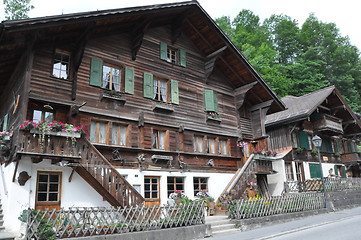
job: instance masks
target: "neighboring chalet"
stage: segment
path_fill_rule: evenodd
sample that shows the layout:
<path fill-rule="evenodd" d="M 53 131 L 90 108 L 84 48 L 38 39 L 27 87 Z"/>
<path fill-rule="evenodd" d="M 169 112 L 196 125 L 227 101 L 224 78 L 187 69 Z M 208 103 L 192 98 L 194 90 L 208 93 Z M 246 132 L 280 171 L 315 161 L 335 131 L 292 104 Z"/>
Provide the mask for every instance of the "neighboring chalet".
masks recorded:
<path fill-rule="evenodd" d="M 331 86 L 300 97 L 288 96 L 281 98 L 288 110 L 268 115 L 266 119 L 266 130 L 270 140 L 270 148 L 283 154 L 283 160 L 280 162 L 274 162 L 274 168 L 280 173 L 270 177 L 270 185 L 274 185 L 272 189 L 278 194 L 281 192 L 283 187 L 281 183 L 287 181 L 304 181 L 308 179 L 313 179 L 320 178 L 320 168 L 316 149 L 313 145 L 311 140 L 313 136 L 317 135 L 322 138 L 322 146 L 320 150 L 321 154 L 323 174 L 324 177 L 360 177 L 361 155 L 357 150 L 357 145 L 361 132 L 361 122 L 350 108 L 335 86 Z"/>
<path fill-rule="evenodd" d="M 133 206 L 138 204 L 155 205 L 167 203 L 168 195 L 178 189 L 192 199 L 202 189 L 208 190 L 211 196 L 217 198 L 235 173 L 244 163 L 246 159 L 237 144 L 241 141 L 250 144 L 245 151 L 251 152 L 253 148 L 267 148 L 264 120 L 266 115 L 285 109 L 283 104 L 237 49 L 196 1 L 72 14 L 13 21 L 5 21 L 0 24 L 0 114 L 2 121 L 2 129 L 13 133 L 10 141 L 3 140 L 0 192 L 4 210 L 6 227 L 16 230 L 19 213 L 26 208 L 66 208 L 74 206 Z M 74 126 L 84 125 L 89 134 L 70 133 L 72 126 L 63 126 L 59 122 L 72 124 L 76 132 L 81 131 Z M 38 123 L 44 121 L 43 126 L 53 122 L 47 129 L 30 129 L 31 122 L 24 123 L 25 119 Z"/>

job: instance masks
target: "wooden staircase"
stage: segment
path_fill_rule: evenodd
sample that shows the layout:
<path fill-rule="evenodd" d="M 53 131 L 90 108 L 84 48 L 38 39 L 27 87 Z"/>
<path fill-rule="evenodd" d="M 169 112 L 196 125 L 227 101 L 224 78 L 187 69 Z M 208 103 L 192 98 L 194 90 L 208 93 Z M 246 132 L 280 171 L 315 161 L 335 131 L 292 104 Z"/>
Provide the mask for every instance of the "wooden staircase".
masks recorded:
<path fill-rule="evenodd" d="M 78 142 L 82 144 L 80 153 L 81 155 L 81 159 L 80 164 L 73 166 L 73 169 L 106 200 L 114 207 L 137 206 L 144 204 L 144 199 L 136 189 L 128 182 L 124 178 L 104 156 L 97 150 L 95 146 L 88 141 L 84 136 Z"/>
<path fill-rule="evenodd" d="M 238 170 L 230 181 L 217 200 L 217 202 L 222 202 L 228 199 L 228 195 L 232 192 L 234 192 L 233 197 L 233 198 L 238 199 L 242 198 L 247 188 L 247 182 L 255 181 L 254 177 L 256 170 L 256 163 L 253 158 L 255 156 L 252 154 L 248 159 L 246 163 L 244 164 L 242 168 L 238 169 Z"/>

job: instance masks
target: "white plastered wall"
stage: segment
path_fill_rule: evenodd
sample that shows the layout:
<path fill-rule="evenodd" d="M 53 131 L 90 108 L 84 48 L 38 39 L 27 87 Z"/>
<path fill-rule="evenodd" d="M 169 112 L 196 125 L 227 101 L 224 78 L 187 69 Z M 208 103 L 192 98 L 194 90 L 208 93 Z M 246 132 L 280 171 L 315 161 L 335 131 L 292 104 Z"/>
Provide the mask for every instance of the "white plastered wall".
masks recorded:
<path fill-rule="evenodd" d="M 41 162 L 36 164 L 32 163 L 31 159 L 26 157 L 21 159 L 16 174 L 15 182 L 12 182 L 15 167 L 15 163 L 11 163 L 7 166 L 1 164 L 1 168 L 0 174 L 4 173 L 5 182 L 3 182 L 2 176 L 0 176 L 1 182 L 0 187 L 0 191 L 4 214 L 4 225 L 7 230 L 16 234 L 18 233 L 20 226 L 20 222 L 18 218 L 22 210 L 35 207 L 35 197 L 36 185 L 37 171 L 55 171 L 62 172 L 61 206 L 63 208 L 76 207 L 108 207 L 111 205 L 103 199 L 81 176 L 74 172 L 71 182 L 68 181 L 72 170 L 70 167 L 62 167 L 51 163 L 51 160 L 44 160 Z M 31 177 L 25 184 L 24 186 L 20 186 L 17 180 L 18 174 L 23 171 L 26 171 Z"/>
<path fill-rule="evenodd" d="M 278 173 L 269 175 L 267 177 L 270 193 L 273 196 L 280 196 L 284 188 L 284 182 L 286 181 L 285 168 L 284 160 L 282 158 L 281 160 L 277 160 L 272 162 L 272 165 L 273 169 Z"/>
<path fill-rule="evenodd" d="M 208 177 L 208 189 L 209 195 L 217 199 L 231 179 L 235 173 L 218 173 L 196 172 L 181 172 L 159 171 L 142 171 L 131 169 L 122 169 L 118 168 L 119 174 L 126 175 L 126 179 L 133 185 L 140 185 L 141 194 L 144 196 L 144 176 L 156 176 L 160 177 L 160 192 L 161 204 L 166 204 L 168 199 L 167 188 L 167 176 L 180 177 L 185 177 L 184 187 L 185 191 L 185 195 L 191 199 L 194 199 L 193 177 Z"/>

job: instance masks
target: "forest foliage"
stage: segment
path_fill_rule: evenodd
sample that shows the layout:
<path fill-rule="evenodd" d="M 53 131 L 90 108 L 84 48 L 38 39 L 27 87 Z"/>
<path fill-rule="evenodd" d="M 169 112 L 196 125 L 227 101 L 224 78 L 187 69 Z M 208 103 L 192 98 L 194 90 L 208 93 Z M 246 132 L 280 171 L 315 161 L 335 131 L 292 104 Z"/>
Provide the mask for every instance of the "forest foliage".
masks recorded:
<path fill-rule="evenodd" d="M 286 15 L 273 15 L 261 22 L 259 17 L 249 10 L 242 10 L 232 21 L 227 15 L 214 20 L 255 68 L 276 93 L 281 97 L 288 95 L 299 96 L 332 85 L 336 86 L 355 112 L 361 112 L 361 63 L 359 50 L 351 44 L 349 38 L 341 35 L 335 23 L 326 23 L 319 20 L 314 14 L 310 14 L 303 24 L 299 25 L 297 21 Z"/>

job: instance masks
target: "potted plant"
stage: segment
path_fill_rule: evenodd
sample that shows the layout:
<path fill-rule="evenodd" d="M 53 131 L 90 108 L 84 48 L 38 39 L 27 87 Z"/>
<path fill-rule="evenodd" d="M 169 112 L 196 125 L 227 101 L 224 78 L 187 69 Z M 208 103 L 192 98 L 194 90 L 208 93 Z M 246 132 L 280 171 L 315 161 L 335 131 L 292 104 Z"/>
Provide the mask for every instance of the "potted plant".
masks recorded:
<path fill-rule="evenodd" d="M 169 198 L 174 200 L 175 203 L 180 203 L 182 199 L 182 198 L 186 197 L 184 193 L 183 192 L 179 190 L 175 190 L 174 192 L 169 195 Z"/>
<path fill-rule="evenodd" d="M 296 149 L 296 154 L 301 154 L 303 152 L 303 148 L 299 147 Z"/>

